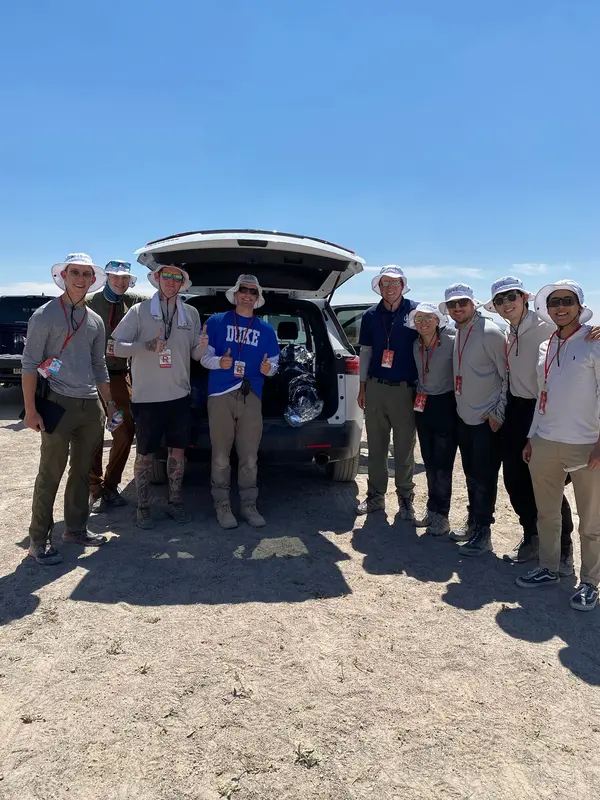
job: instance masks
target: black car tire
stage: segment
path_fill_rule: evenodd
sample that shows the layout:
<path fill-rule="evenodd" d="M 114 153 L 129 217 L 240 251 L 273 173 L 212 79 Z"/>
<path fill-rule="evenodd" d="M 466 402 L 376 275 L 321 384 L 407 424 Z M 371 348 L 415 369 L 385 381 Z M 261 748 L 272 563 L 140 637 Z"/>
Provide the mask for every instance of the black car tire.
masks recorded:
<path fill-rule="evenodd" d="M 358 474 L 360 459 L 360 454 L 351 458 L 339 461 L 333 462 L 327 465 L 325 469 L 327 477 L 336 482 L 350 482 L 355 480 Z"/>

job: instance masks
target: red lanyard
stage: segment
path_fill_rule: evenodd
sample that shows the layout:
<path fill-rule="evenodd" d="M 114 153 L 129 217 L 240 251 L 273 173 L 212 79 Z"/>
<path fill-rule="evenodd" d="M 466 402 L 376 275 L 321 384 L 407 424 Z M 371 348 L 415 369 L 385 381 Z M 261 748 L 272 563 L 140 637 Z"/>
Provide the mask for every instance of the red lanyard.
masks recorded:
<path fill-rule="evenodd" d="M 249 333 L 255 319 L 255 317 L 253 316 L 248 326 L 243 329 L 243 333 L 240 338 L 240 330 L 238 325 L 237 316 L 236 312 L 234 310 L 234 316 L 236 331 L 236 339 L 238 343 L 238 359 L 242 359 L 241 358 L 242 349 L 248 338 Z"/>
<path fill-rule="evenodd" d="M 384 331 L 386 335 L 387 341 L 386 349 L 389 350 L 390 348 L 390 340 L 391 336 L 398 314 L 399 308 L 394 313 L 391 326 L 389 332 L 388 332 L 386 323 L 384 319 L 384 315 L 381 313 L 381 320 Z"/>
<path fill-rule="evenodd" d="M 457 344 L 458 346 L 458 375 L 462 374 L 461 373 L 461 366 L 463 353 L 468 341 L 475 323 L 470 326 L 464 344 L 461 349 L 460 343 L 461 339 L 461 329 L 458 330 Z"/>
<path fill-rule="evenodd" d="M 79 324 L 71 330 L 69 320 L 65 306 L 62 297 L 60 299 L 61 304 L 67 323 L 68 330 L 68 334 L 64 342 L 60 352 L 61 353 L 63 352 L 69 342 L 74 336 L 82 326 L 87 316 L 87 307 L 85 307 L 84 314 Z"/>
<path fill-rule="evenodd" d="M 425 351 L 424 341 L 421 342 L 421 353 L 422 371 L 422 375 L 421 382 L 424 388 L 425 382 L 425 377 L 429 370 L 429 364 L 434 351 L 440 340 L 437 332 L 433 341 L 430 346 L 426 362 L 424 353 Z"/>
<path fill-rule="evenodd" d="M 548 356 L 551 348 L 552 342 L 557 333 L 556 331 L 551 335 L 545 357 L 545 365 L 544 369 L 545 375 L 544 385 L 546 385 L 548 376 L 552 365 L 559 355 L 562 348 L 565 345 L 569 338 L 579 331 L 582 326 L 580 324 L 576 329 L 558 344 L 554 355 L 548 363 Z"/>

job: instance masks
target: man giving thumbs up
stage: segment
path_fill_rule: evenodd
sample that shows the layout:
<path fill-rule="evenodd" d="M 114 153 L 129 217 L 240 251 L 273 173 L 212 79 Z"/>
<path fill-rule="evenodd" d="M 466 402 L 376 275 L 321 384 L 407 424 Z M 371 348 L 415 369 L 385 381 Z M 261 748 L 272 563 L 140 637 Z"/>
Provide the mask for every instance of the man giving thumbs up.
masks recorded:
<path fill-rule="evenodd" d="M 243 274 L 225 296 L 236 310 L 212 316 L 208 322 L 208 347 L 200 362 L 210 371 L 208 391 L 208 412 L 212 452 L 211 486 L 218 522 L 224 529 L 236 528 L 238 523 L 232 512 L 230 501 L 231 451 L 234 441 L 238 456 L 238 482 L 241 504 L 240 514 L 252 527 L 263 527 L 265 523 L 256 506 L 258 492 L 257 485 L 258 450 L 262 436 L 262 391 L 265 376 L 271 376 L 276 373 L 279 357 L 279 345 L 273 328 L 253 313 L 264 304 L 263 292 L 255 276 Z"/>

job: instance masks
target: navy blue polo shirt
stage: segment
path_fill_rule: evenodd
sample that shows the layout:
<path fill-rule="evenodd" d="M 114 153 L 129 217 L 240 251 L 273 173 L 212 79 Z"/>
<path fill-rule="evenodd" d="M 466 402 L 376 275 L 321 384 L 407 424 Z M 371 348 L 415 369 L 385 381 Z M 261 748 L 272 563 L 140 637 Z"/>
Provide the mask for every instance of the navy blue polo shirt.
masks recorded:
<path fill-rule="evenodd" d="M 405 326 L 410 311 L 417 307 L 418 303 L 404 298 L 396 312 L 392 312 L 386 309 L 383 301 L 367 310 L 362 317 L 359 340 L 359 344 L 373 348 L 368 373 L 369 377 L 395 382 L 405 381 L 413 384 L 417 379 L 417 371 L 413 353 L 413 344 L 418 335 L 416 331 Z M 384 350 L 388 349 L 388 334 L 389 336 L 389 349 L 395 352 L 392 368 L 381 366 Z"/>

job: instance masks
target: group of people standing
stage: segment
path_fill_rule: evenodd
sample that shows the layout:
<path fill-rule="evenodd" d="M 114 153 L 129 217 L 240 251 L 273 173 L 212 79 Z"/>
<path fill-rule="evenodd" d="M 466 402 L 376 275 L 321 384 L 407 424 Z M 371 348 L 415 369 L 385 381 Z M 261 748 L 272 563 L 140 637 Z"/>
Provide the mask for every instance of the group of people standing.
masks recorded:
<path fill-rule="evenodd" d="M 69 458 L 70 464 L 65 492 L 63 541 L 101 547 L 108 539 L 87 529 L 90 511 L 94 504 L 108 508 L 127 504 L 118 489 L 135 435 L 136 447 L 134 474 L 137 495 L 136 524 L 143 529 L 152 528 L 151 489 L 153 457 L 162 446 L 167 448 L 168 501 L 162 510 L 180 525 L 192 521 L 182 500 L 185 455 L 190 433 L 190 363 L 193 358 L 209 369 L 208 412 L 212 451 L 211 487 L 217 519 L 223 528 L 231 529 L 239 524 L 231 509 L 231 450 L 237 448 L 240 516 L 254 528 L 266 525 L 257 508 L 258 449 L 262 435 L 261 397 L 264 378 L 276 374 L 280 349 L 273 327 L 255 315 L 255 309 L 265 304 L 262 289 L 254 275 L 241 275 L 226 295 L 234 309 L 211 317 L 202 328 L 198 309 L 183 301 L 182 294 L 191 287 L 191 280 L 184 268 L 156 263 L 148 276 L 157 293 L 140 303 L 126 293 L 137 282 L 128 261 L 111 261 L 102 269 L 85 253 L 74 253 L 52 267 L 52 278 L 63 293 L 40 308 L 30 318 L 22 363 L 22 383 L 25 406 L 24 425 L 41 433 L 40 465 L 34 488 L 29 553 L 41 565 L 60 564 L 62 557 L 52 542 L 54 501 Z M 113 439 L 106 471 L 102 466 L 105 421 Z"/>
<path fill-rule="evenodd" d="M 568 279 L 544 286 L 534 297 L 516 276 L 502 277 L 491 286 L 491 299 L 484 304 L 475 299 L 472 287 L 458 282 L 448 287 L 440 305 L 408 301 L 408 282 L 400 267 L 389 266 L 373 279 L 372 288 L 383 299 L 363 316 L 360 335 L 360 388 L 358 402 L 365 411 L 368 446 L 368 492 L 357 508 L 360 515 L 385 509 L 390 437 L 393 432 L 396 487 L 400 518 L 425 528 L 430 536 L 446 535 L 459 544 L 463 556 L 476 557 L 490 551 L 500 467 L 509 498 L 523 531 L 519 541 L 503 558 L 515 564 L 538 560 L 539 565 L 517 579 L 518 585 L 526 589 L 553 584 L 574 572 L 571 509 L 564 495 L 565 482 L 573 482 L 581 543 L 581 580 L 570 601 L 571 607 L 587 612 L 597 605 L 600 574 L 600 329 L 587 325 L 592 316 L 579 285 Z M 454 462 L 459 450 L 468 493 L 468 514 L 463 526 L 452 530 L 449 520 Z M 427 513 L 418 521 L 414 508 L 414 449 L 417 433 L 425 467 L 428 492 Z M 498 313 L 509 325 L 505 334 L 481 309 Z"/>

